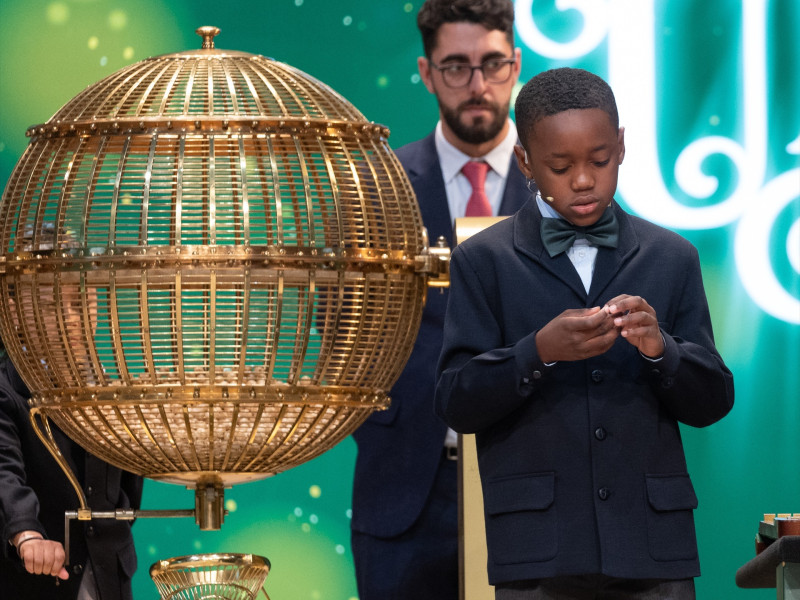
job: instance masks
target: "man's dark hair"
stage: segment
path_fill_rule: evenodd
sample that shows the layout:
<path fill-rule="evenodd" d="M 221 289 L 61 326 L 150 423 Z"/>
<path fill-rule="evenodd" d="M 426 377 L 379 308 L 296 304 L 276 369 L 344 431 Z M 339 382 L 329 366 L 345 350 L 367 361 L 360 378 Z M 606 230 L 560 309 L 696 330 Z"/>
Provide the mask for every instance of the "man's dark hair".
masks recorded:
<path fill-rule="evenodd" d="M 514 8 L 511 0 L 426 0 L 417 15 L 417 24 L 422 36 L 424 54 L 429 60 L 437 41 L 436 37 L 439 29 L 444 23 L 467 22 L 482 25 L 489 30 L 498 30 L 505 33 L 510 45 L 514 47 L 514 34 L 513 30 L 514 16 Z"/>
<path fill-rule="evenodd" d="M 542 72 L 530 79 L 520 90 L 515 103 L 515 119 L 520 139 L 525 145 L 526 139 L 535 123 L 543 118 L 573 109 L 587 109 L 598 108 L 606 112 L 615 130 L 619 128 L 619 119 L 614 94 L 607 82 L 598 76 L 582 69 L 563 67 Z"/>

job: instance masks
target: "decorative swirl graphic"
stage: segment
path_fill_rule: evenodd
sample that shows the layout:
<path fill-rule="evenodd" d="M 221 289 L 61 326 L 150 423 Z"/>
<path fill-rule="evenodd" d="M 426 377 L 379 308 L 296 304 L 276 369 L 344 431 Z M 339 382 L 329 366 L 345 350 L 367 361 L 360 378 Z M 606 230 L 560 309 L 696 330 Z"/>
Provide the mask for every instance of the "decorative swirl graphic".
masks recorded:
<path fill-rule="evenodd" d="M 793 201 L 800 203 L 800 167 L 779 175 L 762 188 L 750 201 L 750 209 L 744 213 L 738 224 L 735 236 L 735 259 L 740 278 L 748 294 L 766 313 L 789 323 L 800 324 L 800 299 L 793 296 L 782 286 L 776 277 L 770 261 L 770 243 L 771 231 L 779 213 Z M 800 277 L 800 218 L 790 227 L 785 248 L 789 263 Z"/>
<path fill-rule="evenodd" d="M 668 227 L 687 229 L 708 229 L 723 226 L 736 220 L 763 183 L 766 157 L 766 132 L 765 17 L 764 0 L 743 1 L 742 34 L 743 77 L 745 132 L 743 145 L 722 136 L 710 136 L 693 141 L 680 154 L 675 165 L 676 182 L 688 194 L 700 199 L 708 198 L 717 190 L 718 180 L 701 172 L 702 162 L 711 154 L 723 154 L 732 161 L 737 171 L 737 188 L 725 199 L 710 205 L 695 207 L 687 206 L 674 198 L 664 185 L 659 166 L 656 84 L 655 30 L 653 0 L 616 0 L 613 4 L 609 40 L 609 80 L 616 93 L 622 122 L 626 127 L 626 141 L 632 151 L 626 155 L 626 163 L 620 174 L 619 190 L 626 203 L 643 217 Z"/>
<path fill-rule="evenodd" d="M 654 0 L 556 0 L 557 10 L 579 9 L 584 19 L 584 27 L 579 36 L 569 43 L 558 43 L 544 36 L 532 21 L 533 0 L 516 0 L 516 21 L 520 38 L 534 52 L 552 59 L 577 58 L 595 49 L 608 30 L 608 80 L 615 93 L 628 148 L 618 185 L 619 195 L 634 212 L 653 222 L 670 228 L 700 230 L 721 227 L 740 220 L 735 239 L 736 264 L 745 289 L 755 302 L 767 313 L 791 323 L 800 323 L 800 302 L 779 283 L 769 258 L 769 234 L 779 213 L 799 194 L 800 168 L 781 174 L 765 185 L 768 123 L 767 78 L 766 0 L 743 0 L 741 46 L 736 53 L 742 59 L 743 138 L 741 142 L 722 136 L 707 136 L 692 141 L 679 153 L 674 166 L 676 183 L 686 195 L 699 200 L 709 200 L 719 189 L 719 179 L 702 171 L 703 164 L 711 155 L 721 155 L 730 160 L 735 170 L 736 186 L 725 198 L 698 206 L 690 206 L 676 199 L 666 187 L 661 173 L 658 144 L 655 19 Z M 789 263 L 797 272 L 800 265 L 800 224 L 796 223 L 790 228 L 786 246 Z M 800 141 L 796 140 L 786 149 L 796 155 Z"/>
<path fill-rule="evenodd" d="M 532 12 L 533 0 L 517 0 L 515 7 L 515 22 L 518 34 L 527 47 L 541 55 L 556 59 L 568 59 L 580 57 L 594 50 L 605 37 L 608 30 L 609 9 L 607 0 L 555 0 L 555 6 L 557 10 L 562 11 L 573 9 L 579 11 L 583 17 L 584 27 L 580 34 L 572 41 L 565 43 L 556 42 L 542 34 L 533 19 Z"/>

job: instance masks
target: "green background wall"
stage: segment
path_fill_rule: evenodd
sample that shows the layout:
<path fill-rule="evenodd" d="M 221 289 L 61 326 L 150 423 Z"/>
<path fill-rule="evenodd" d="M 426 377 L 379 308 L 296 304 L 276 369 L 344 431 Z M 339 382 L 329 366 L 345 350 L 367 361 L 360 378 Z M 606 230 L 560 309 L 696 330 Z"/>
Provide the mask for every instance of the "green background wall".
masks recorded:
<path fill-rule="evenodd" d="M 517 1 L 517 42 L 523 50 L 522 82 L 541 70 L 562 65 L 581 66 L 609 79 L 617 95 L 629 153 L 622 168 L 618 199 L 630 210 L 678 231 L 699 247 L 718 347 L 735 375 L 737 398 L 732 414 L 705 430 L 683 429 L 689 464 L 701 504 L 696 514 L 703 575 L 697 582 L 700 599 L 774 599 L 775 591 L 736 589 L 734 571 L 754 555 L 753 539 L 763 512 L 800 512 L 800 137 L 800 4 L 795 0 L 592 0 L 560 12 L 553 0 Z M 26 145 L 25 128 L 43 122 L 84 87 L 123 67 L 146 57 L 200 47 L 194 29 L 202 24 L 221 27 L 216 46 L 265 55 L 302 69 L 343 94 L 369 118 L 391 128 L 390 142 L 394 148 L 427 134 L 437 120 L 436 104 L 417 77 L 416 58 L 422 51 L 414 19 L 422 0 L 258 0 L 215 2 L 208 0 L 3 0 L 0 5 L 0 183 L 4 184 Z M 190 519 L 142 519 L 134 527 L 140 566 L 134 583 L 137 600 L 158 597 L 147 570 L 157 559 L 210 551 L 251 552 L 268 556 L 274 564 L 266 586 L 273 600 L 351 600 L 357 598 L 349 541 L 350 494 L 355 446 L 350 438 L 320 458 L 268 480 L 234 487 L 225 494 L 229 515 L 219 532 L 201 532 Z M 194 494 L 182 487 L 146 481 L 145 508 L 191 508 Z"/>

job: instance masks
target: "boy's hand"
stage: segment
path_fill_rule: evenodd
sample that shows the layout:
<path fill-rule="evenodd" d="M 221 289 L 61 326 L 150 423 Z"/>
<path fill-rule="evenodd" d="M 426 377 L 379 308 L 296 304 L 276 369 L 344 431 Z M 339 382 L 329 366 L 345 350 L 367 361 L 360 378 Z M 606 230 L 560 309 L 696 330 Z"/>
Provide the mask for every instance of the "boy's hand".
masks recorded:
<path fill-rule="evenodd" d="M 623 294 L 609 301 L 602 310 L 611 316 L 621 336 L 634 346 L 644 355 L 651 358 L 657 358 L 662 356 L 664 351 L 664 342 L 659 327 L 655 310 L 642 297 Z"/>
<path fill-rule="evenodd" d="M 612 316 L 605 310 L 598 307 L 587 309 L 569 309 L 557 316 L 541 329 L 536 336 L 536 345 L 541 360 L 546 363 L 579 360 L 599 355 L 607 351 L 613 344 L 619 333 L 614 324 Z"/>

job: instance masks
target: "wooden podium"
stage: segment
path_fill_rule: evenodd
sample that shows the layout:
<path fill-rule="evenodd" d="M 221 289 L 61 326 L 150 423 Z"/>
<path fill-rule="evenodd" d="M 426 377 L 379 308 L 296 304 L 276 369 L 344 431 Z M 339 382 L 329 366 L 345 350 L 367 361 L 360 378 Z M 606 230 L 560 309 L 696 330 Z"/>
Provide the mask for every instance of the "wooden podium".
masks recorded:
<path fill-rule="evenodd" d="M 459 499 L 459 558 L 460 600 L 494 600 L 494 587 L 488 584 L 487 565 L 487 551 L 482 494 L 474 435 L 459 435 L 458 447 L 459 453 L 458 485 Z"/>
<path fill-rule="evenodd" d="M 459 454 L 458 477 L 459 511 L 459 558 L 460 600 L 494 600 L 494 587 L 488 584 L 487 563 L 488 556 L 486 542 L 482 494 L 474 435 L 460 434 L 458 444 Z M 455 220 L 455 237 L 457 245 L 475 233 L 507 217 L 466 217 Z"/>

